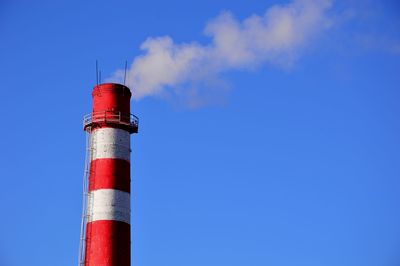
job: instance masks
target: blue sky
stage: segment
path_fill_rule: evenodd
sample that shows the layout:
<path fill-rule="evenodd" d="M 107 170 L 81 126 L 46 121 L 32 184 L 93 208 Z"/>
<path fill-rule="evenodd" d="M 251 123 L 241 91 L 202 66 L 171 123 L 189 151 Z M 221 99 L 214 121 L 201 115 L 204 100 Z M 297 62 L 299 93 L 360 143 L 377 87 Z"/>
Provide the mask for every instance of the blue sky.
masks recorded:
<path fill-rule="evenodd" d="M 0 107 L 2 118 L 0 165 L 2 178 L 0 234 L 0 265 L 10 266 L 41 265 L 72 265 L 77 264 L 84 164 L 85 138 L 82 128 L 82 116 L 91 110 L 91 90 L 95 82 L 95 59 L 99 60 L 104 80 L 116 78 L 116 73 L 128 59 L 131 82 L 136 99 L 132 103 L 133 112 L 140 117 L 140 133 L 133 136 L 132 170 L 133 208 L 132 264 L 143 266 L 167 265 L 180 266 L 243 266 L 394 266 L 399 264 L 400 228 L 400 138 L 400 4 L 396 1 L 335 1 L 320 10 L 318 18 L 293 33 L 297 42 L 289 40 L 271 50 L 245 41 L 244 52 L 251 50 L 254 57 L 233 65 L 232 57 L 206 56 L 198 63 L 198 53 L 181 70 L 171 73 L 177 61 L 158 72 L 153 68 L 164 65 L 157 57 L 146 73 L 139 71 L 143 65 L 135 65 L 135 60 L 149 55 L 139 47 L 149 38 L 170 37 L 175 55 L 184 47 L 192 45 L 217 52 L 212 37 L 204 34 L 205 27 L 228 10 L 238 25 L 255 13 L 262 17 L 271 6 L 288 7 L 289 1 L 210 1 L 153 0 L 145 1 L 0 1 L 0 63 L 2 103 Z M 149 83 L 139 83 L 144 74 L 153 75 L 156 82 L 148 94 Z M 331 1 L 302 1 L 306 5 Z"/>

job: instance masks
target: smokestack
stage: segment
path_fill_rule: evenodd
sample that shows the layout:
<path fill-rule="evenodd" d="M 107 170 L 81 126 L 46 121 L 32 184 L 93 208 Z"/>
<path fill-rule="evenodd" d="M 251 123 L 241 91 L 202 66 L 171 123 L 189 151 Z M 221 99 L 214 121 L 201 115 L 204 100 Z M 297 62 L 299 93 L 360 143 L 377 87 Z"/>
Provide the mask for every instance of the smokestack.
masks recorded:
<path fill-rule="evenodd" d="M 128 87 L 120 84 L 106 83 L 95 86 L 92 93 L 93 105 L 92 113 L 84 117 L 84 129 L 88 134 L 89 140 L 87 176 L 86 195 L 84 199 L 84 212 L 81 231 L 80 265 L 89 266 L 131 266 L 130 213 L 130 134 L 138 132 L 138 118 L 130 114 L 130 103 L 131 93 Z"/>

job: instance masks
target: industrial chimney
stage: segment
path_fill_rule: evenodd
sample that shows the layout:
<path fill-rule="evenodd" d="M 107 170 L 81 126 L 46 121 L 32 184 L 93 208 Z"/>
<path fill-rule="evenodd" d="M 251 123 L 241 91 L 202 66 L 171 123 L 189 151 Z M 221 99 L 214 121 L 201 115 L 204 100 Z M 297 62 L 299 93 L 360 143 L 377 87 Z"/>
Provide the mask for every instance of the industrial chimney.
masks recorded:
<path fill-rule="evenodd" d="M 106 83 L 95 86 L 92 93 L 93 105 L 92 113 L 84 117 L 84 129 L 87 133 L 87 162 L 84 186 L 84 196 L 79 264 L 83 266 L 131 266 L 130 215 L 130 134 L 138 132 L 138 118 L 130 113 L 130 103 L 131 93 L 128 87 L 120 84 Z"/>

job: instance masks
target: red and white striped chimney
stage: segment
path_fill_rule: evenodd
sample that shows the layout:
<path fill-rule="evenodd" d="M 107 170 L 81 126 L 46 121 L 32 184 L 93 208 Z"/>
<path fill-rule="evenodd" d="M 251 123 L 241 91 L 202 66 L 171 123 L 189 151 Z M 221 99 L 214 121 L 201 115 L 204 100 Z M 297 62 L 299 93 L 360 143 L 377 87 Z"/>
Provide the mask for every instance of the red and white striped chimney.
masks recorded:
<path fill-rule="evenodd" d="M 93 108 L 91 116 L 85 118 L 84 128 L 90 135 L 90 146 L 91 150 L 90 163 L 90 172 L 88 180 L 88 191 L 84 262 L 84 266 L 131 266 L 130 214 L 130 134 L 138 132 L 138 119 L 130 113 L 130 103 L 131 93 L 128 87 L 120 84 L 107 83 L 95 86 L 92 93 L 93 101 Z"/>

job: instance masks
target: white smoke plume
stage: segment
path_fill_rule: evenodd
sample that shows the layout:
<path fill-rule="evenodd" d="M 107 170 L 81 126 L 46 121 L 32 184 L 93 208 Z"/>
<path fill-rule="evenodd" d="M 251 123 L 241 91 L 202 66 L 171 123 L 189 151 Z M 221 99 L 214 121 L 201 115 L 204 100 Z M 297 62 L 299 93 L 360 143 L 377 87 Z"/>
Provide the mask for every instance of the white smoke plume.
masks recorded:
<path fill-rule="evenodd" d="M 185 89 L 190 90 L 196 89 L 199 85 L 213 79 L 223 72 L 237 69 L 253 69 L 262 64 L 268 63 L 286 67 L 292 65 L 303 50 L 318 33 L 328 28 L 331 23 L 327 13 L 331 5 L 332 0 L 296 0 L 286 5 L 276 5 L 268 8 L 263 15 L 252 15 L 242 21 L 237 21 L 230 12 L 223 12 L 206 25 L 204 33 L 212 39 L 208 45 L 202 45 L 196 42 L 184 43 L 175 43 L 170 36 L 152 37 L 143 42 L 140 47 L 143 53 L 135 58 L 127 71 L 127 77 L 126 84 L 133 89 L 135 99 L 140 99 L 147 96 L 157 96 L 169 91 L 175 94 L 184 93 Z M 124 70 L 117 70 L 110 80 L 123 81 Z"/>

